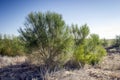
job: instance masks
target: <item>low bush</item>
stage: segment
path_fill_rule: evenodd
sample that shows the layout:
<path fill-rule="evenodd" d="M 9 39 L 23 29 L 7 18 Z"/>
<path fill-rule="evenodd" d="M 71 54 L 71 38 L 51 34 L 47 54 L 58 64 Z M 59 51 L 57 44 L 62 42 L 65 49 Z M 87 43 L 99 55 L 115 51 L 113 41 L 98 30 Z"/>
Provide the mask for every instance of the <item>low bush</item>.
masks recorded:
<path fill-rule="evenodd" d="M 3 36 L 1 36 L 0 41 L 0 55 L 5 56 L 3 55 L 10 56 L 23 55 L 24 55 L 25 51 L 25 47 L 23 43 L 22 43 L 18 37 L 5 35 Z"/>
<path fill-rule="evenodd" d="M 84 66 L 86 64 L 90 64 L 94 65 L 98 63 L 102 58 L 102 57 L 106 55 L 106 51 L 103 47 L 100 38 L 99 40 L 99 36 L 95 34 L 91 34 L 90 37 L 88 37 L 89 33 L 89 29 L 87 25 L 83 25 L 82 27 L 78 28 L 77 26 L 73 26 L 73 35 L 75 36 L 75 40 L 74 40 L 76 44 L 73 46 L 75 46 L 74 50 L 73 57 L 75 61 L 73 62 L 77 62 L 78 66 Z"/>

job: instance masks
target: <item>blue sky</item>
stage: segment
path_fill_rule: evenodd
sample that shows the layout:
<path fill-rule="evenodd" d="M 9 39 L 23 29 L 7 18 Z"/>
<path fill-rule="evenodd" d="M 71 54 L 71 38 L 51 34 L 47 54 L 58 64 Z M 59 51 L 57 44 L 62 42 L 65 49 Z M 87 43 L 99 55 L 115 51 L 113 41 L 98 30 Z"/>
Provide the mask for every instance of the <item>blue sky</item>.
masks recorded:
<path fill-rule="evenodd" d="M 87 23 L 90 28 L 91 33 L 94 33 L 99 34 L 100 38 L 107 38 L 112 39 L 110 38 L 115 38 L 115 36 L 120 34 L 120 0 L 0 0 L 0 33 L 4 34 L 8 34 L 19 35 L 18 31 L 19 27 L 24 27 L 25 17 L 31 12 L 39 11 L 43 12 L 50 11 L 56 12 L 62 14 L 63 18 L 68 25 L 74 24 L 78 24 L 80 26 L 86 23 Z"/>

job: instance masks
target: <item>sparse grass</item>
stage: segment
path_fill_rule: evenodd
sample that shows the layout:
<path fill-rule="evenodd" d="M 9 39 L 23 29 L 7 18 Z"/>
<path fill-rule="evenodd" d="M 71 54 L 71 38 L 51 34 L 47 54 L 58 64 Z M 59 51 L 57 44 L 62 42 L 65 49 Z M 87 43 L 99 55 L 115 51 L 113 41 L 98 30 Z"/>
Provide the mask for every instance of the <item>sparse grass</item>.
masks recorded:
<path fill-rule="evenodd" d="M 105 57 L 104 58 L 102 62 L 99 63 L 101 64 L 99 64 L 102 69 L 109 70 L 120 70 L 120 54 L 113 54 L 109 55 Z"/>
<path fill-rule="evenodd" d="M 26 62 L 27 58 L 28 57 L 22 56 L 18 56 L 14 57 L 2 56 L 4 57 L 0 56 L 0 68 L 2 68 L 8 66 L 20 64 L 24 62 Z"/>
<path fill-rule="evenodd" d="M 120 80 L 120 55 L 118 54 L 111 54 L 113 55 L 109 55 L 105 57 L 104 57 L 103 61 L 96 67 L 96 66 L 85 65 L 84 68 L 79 69 L 69 70 L 63 68 L 58 70 L 56 69 L 52 71 L 51 71 L 48 69 L 44 69 L 44 65 L 43 68 L 42 70 L 42 68 L 39 70 L 34 67 L 33 68 L 31 67 L 29 71 L 29 65 L 27 70 L 27 66 L 22 69 L 22 66 L 21 69 L 22 71 L 23 69 L 23 73 L 27 73 L 31 72 L 30 75 L 32 75 L 32 73 L 34 70 L 38 70 L 36 75 L 38 75 L 42 76 L 43 79 L 42 80 L 116 80 Z M 25 61 L 26 59 L 26 57 L 19 57 L 21 56 L 14 57 L 10 57 L 4 56 L 6 57 L 0 57 L 0 65 L 2 68 L 0 69 L 1 71 L 3 67 L 10 65 L 13 65 L 20 64 L 20 63 Z M 42 79 L 40 79 L 36 77 L 32 77 L 31 76 L 32 80 L 40 80 Z M 5 71 L 4 74 L 0 72 L 0 77 L 1 79 L 1 75 L 5 75 L 5 72 L 7 75 L 8 71 L 8 69 L 6 73 Z M 19 68 L 15 68 L 17 69 L 13 70 L 20 74 L 19 71 L 16 70 Z M 26 72 L 24 72 L 24 69 L 28 71 Z M 7 77 L 3 78 L 3 80 L 6 78 Z M 21 77 L 23 76 L 18 75 Z M 10 71 L 9 74 L 11 74 Z M 14 80 L 17 78 L 13 79 Z M 14 77 L 13 75 L 12 77 Z"/>
<path fill-rule="evenodd" d="M 120 67 L 120 55 L 118 54 L 111 54 L 113 55 L 109 55 L 105 57 L 104 57 L 103 61 L 100 63 L 99 64 L 99 68 L 98 66 L 96 67 L 97 66 L 94 67 L 89 65 L 85 65 L 83 69 L 75 70 L 70 70 L 70 71 L 63 69 L 56 72 L 47 73 L 43 76 L 46 77 L 43 79 L 48 80 L 120 80 L 120 71 L 119 73 Z"/>
<path fill-rule="evenodd" d="M 87 74 L 86 70 L 82 69 L 78 70 L 70 71 L 63 69 L 61 70 L 60 70 L 56 72 L 47 73 L 45 74 L 45 78 L 43 79 L 48 80 L 96 80 L 88 75 L 90 74 Z"/>

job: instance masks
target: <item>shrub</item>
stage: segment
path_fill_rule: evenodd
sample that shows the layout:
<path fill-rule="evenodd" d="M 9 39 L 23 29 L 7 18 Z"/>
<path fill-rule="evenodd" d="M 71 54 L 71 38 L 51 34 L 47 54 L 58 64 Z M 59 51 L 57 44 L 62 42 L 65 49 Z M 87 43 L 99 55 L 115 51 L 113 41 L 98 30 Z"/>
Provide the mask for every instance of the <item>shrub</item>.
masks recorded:
<path fill-rule="evenodd" d="M 66 26 L 64 21 L 63 20 L 61 15 L 56 13 L 49 12 L 45 13 L 37 12 L 39 13 L 30 13 L 27 18 L 25 25 L 25 27 L 24 29 L 20 28 L 19 31 L 21 35 L 21 39 L 26 43 L 27 48 L 29 48 L 30 53 L 36 53 L 40 54 L 39 58 L 41 58 L 46 65 L 50 67 L 53 66 L 51 67 L 58 65 L 56 64 L 62 64 L 63 62 L 61 63 L 61 58 L 63 59 L 66 54 L 67 56 L 67 52 L 68 54 L 70 49 L 71 49 L 73 41 L 72 37 L 69 33 L 69 30 L 67 26 Z"/>
<path fill-rule="evenodd" d="M 24 46 L 18 37 L 5 35 L 3 36 L 1 36 L 0 43 L 0 55 L 1 55 L 5 56 L 3 55 L 11 56 L 22 55 L 26 52 L 24 52 L 25 50 Z"/>
<path fill-rule="evenodd" d="M 109 46 L 109 41 L 105 39 L 103 39 L 102 42 L 103 47 L 105 48 Z"/>
<path fill-rule="evenodd" d="M 120 36 L 118 35 L 117 34 L 115 41 L 115 45 L 120 46 Z"/>
<path fill-rule="evenodd" d="M 87 25 L 86 24 L 84 25 L 83 26 L 79 28 L 76 26 L 74 27 L 73 25 L 72 32 L 73 30 L 73 35 L 75 39 L 74 40 L 76 44 L 75 45 L 74 54 L 73 52 L 73 57 L 75 61 L 73 62 L 77 62 L 78 66 L 80 65 L 84 66 L 84 64 L 91 64 L 93 65 L 99 62 L 102 58 L 102 57 L 106 55 L 106 51 L 105 50 L 102 46 L 102 44 L 100 40 L 98 35 L 94 34 L 91 34 L 89 38 L 86 37 L 89 35 L 89 29 Z"/>

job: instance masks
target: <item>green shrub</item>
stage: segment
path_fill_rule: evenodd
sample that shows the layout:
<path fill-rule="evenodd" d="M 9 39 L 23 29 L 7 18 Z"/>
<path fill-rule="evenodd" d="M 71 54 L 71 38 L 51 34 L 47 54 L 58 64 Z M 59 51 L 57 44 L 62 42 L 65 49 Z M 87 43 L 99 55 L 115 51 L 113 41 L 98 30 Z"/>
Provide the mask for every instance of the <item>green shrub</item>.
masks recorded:
<path fill-rule="evenodd" d="M 108 47 L 110 43 L 109 44 L 109 40 L 105 39 L 103 39 L 102 42 L 102 44 L 104 48 Z"/>
<path fill-rule="evenodd" d="M 44 13 L 38 12 L 36 13 L 30 13 L 26 19 L 25 27 L 24 29 L 20 28 L 19 31 L 21 40 L 25 43 L 25 45 L 30 53 L 40 55 L 36 57 L 39 58 L 38 61 L 39 63 L 39 59 L 49 67 L 52 68 L 57 65 L 63 65 L 65 62 L 65 60 L 68 60 L 68 56 L 72 55 L 73 62 L 76 64 L 84 66 L 84 64 L 93 64 L 93 65 L 99 62 L 101 59 L 106 53 L 105 49 L 102 47 L 101 42 L 98 35 L 94 34 L 90 35 L 89 39 L 88 36 L 90 32 L 89 28 L 86 24 L 80 27 L 79 27 L 76 25 L 72 25 L 71 28 L 67 26 L 66 25 L 60 14 L 50 12 Z"/>
<path fill-rule="evenodd" d="M 102 57 L 106 55 L 106 51 L 103 47 L 100 38 L 99 40 L 99 36 L 95 34 L 91 34 L 89 38 L 88 37 L 89 33 L 89 29 L 87 25 L 83 25 L 83 26 L 79 28 L 76 26 L 74 27 L 73 25 L 72 31 L 73 29 L 73 34 L 75 39 L 74 40 L 76 44 L 75 45 L 74 54 L 73 52 L 73 57 L 75 61 L 73 62 L 77 62 L 78 66 L 82 65 L 83 66 L 86 64 L 91 64 L 93 65 L 99 62 L 102 58 Z"/>
<path fill-rule="evenodd" d="M 37 12 L 39 13 L 30 13 L 27 18 L 25 28 L 23 29 L 20 28 L 19 31 L 21 36 L 21 40 L 22 38 L 23 42 L 25 42 L 28 49 L 29 49 L 30 53 L 33 53 L 40 54 L 39 58 L 48 66 L 51 68 L 51 66 L 61 65 L 63 62 L 60 61 L 64 58 L 64 56 L 68 54 L 70 49 L 71 49 L 73 42 L 72 36 L 71 36 L 68 28 L 63 20 L 61 15 L 56 13 L 49 12 L 45 13 Z"/>
<path fill-rule="evenodd" d="M 112 44 L 112 46 L 115 46 L 113 47 L 114 49 L 119 51 L 120 47 L 120 35 L 117 35 Z"/>
<path fill-rule="evenodd" d="M 22 55 L 26 52 L 23 51 L 25 51 L 25 47 L 24 46 L 18 37 L 5 35 L 1 37 L 0 42 L 0 55 L 1 55 L 5 56 L 3 55 L 10 56 Z"/>

